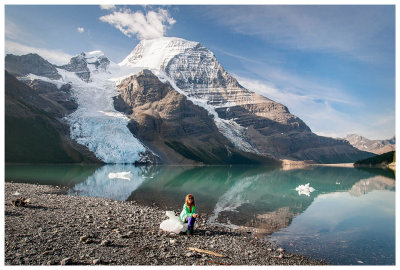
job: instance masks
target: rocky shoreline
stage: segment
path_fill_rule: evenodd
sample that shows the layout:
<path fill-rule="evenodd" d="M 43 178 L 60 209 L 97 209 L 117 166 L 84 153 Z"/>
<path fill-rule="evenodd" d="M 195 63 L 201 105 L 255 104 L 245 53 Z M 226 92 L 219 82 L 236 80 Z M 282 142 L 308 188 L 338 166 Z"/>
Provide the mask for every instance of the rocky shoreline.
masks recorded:
<path fill-rule="evenodd" d="M 193 236 L 163 232 L 159 228 L 159 224 L 167 218 L 164 211 L 156 207 L 143 206 L 133 202 L 123 202 L 100 198 L 84 197 L 77 197 L 63 194 L 63 188 L 52 186 L 12 183 L 6 182 L 5 187 L 5 265 L 12 265 L 200 265 L 325 265 L 323 261 L 288 253 L 281 249 L 273 247 L 270 243 L 256 239 L 246 232 L 231 230 L 204 223 L 207 218 L 200 216 Z M 24 196 L 31 201 L 24 207 L 13 206 L 12 201 Z M 223 255 L 222 257 L 189 249 L 189 247 L 209 251 Z"/>

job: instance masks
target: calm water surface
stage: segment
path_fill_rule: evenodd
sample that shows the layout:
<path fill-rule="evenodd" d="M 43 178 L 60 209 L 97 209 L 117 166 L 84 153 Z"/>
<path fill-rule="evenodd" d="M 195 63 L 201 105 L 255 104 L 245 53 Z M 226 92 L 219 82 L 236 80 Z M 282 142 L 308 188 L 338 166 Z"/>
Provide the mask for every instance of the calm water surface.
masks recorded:
<path fill-rule="evenodd" d="M 260 237 L 264 237 L 289 251 L 324 259 L 332 264 L 347 265 L 395 265 L 395 177 L 393 172 L 385 170 L 365 170 L 350 168 L 317 167 L 306 169 L 284 170 L 259 166 L 209 166 L 205 167 L 171 166 L 136 167 L 132 165 L 83 166 L 79 165 L 6 165 L 5 172 L 7 181 L 57 185 L 66 186 L 68 194 L 82 196 L 94 196 L 120 200 L 133 200 L 146 205 L 155 204 L 164 209 L 179 212 L 182 206 L 184 197 L 187 193 L 194 193 L 197 205 L 197 211 L 209 214 L 208 222 L 228 226 L 238 226 L 247 227 Z M 308 183 L 315 190 L 307 194 L 300 194 L 295 188 Z"/>

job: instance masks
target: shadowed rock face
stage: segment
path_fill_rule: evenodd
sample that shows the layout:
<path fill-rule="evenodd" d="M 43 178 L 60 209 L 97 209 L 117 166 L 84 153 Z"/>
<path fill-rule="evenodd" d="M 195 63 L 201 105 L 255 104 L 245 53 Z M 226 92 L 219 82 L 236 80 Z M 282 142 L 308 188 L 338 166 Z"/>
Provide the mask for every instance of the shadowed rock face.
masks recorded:
<path fill-rule="evenodd" d="M 37 89 L 34 89 L 24 83 L 20 82 L 6 71 L 5 74 L 5 162 L 32 163 L 57 163 L 90 162 L 99 162 L 99 160 L 85 147 L 71 140 L 69 136 L 69 127 L 60 118 L 64 116 L 68 111 L 73 110 L 76 105 L 69 97 L 67 93 L 57 93 L 63 91 L 52 84 L 34 80 L 31 84 Z M 67 92 L 68 86 L 60 87 Z"/>
<path fill-rule="evenodd" d="M 231 163 L 238 159 L 237 162 L 261 162 L 261 157 L 236 151 L 231 144 L 218 130 L 213 120 L 206 110 L 201 107 L 195 105 L 183 95 L 176 91 L 168 84 L 162 83 L 150 70 L 144 70 L 136 75 L 128 77 L 119 84 L 118 88 L 121 93 L 115 100 L 116 108 L 130 114 L 131 121 L 129 127 L 132 133 L 150 146 L 161 158 L 164 163 L 181 161 L 187 163 L 199 162 L 212 164 Z M 264 161 L 277 163 L 273 159 L 264 157 Z"/>
<path fill-rule="evenodd" d="M 52 112 L 55 116 L 60 118 L 71 113 L 76 110 L 78 106 L 76 102 L 71 95 L 71 84 L 65 84 L 59 88 L 55 85 L 51 83 L 39 80 L 32 80 L 28 85 L 39 94 L 42 98 L 51 103 L 56 107 L 58 104 L 61 112 Z"/>
<path fill-rule="evenodd" d="M 228 145 L 229 143 L 222 135 L 218 134 L 218 130 L 213 121 L 208 115 L 207 111 L 200 107 L 196 106 L 183 95 L 180 94 L 167 84 L 163 84 L 159 79 L 148 70 L 145 70 L 136 75 L 124 80 L 118 87 L 121 92 L 121 97 L 132 110 L 131 118 L 137 123 L 132 122 L 131 127 L 137 129 L 144 139 L 151 139 L 160 136 L 166 139 L 175 140 L 189 138 L 193 136 L 197 138 L 196 140 L 207 140 L 212 133 L 217 136 L 217 140 L 221 141 L 224 144 Z"/>
<path fill-rule="evenodd" d="M 53 65 L 38 55 L 33 53 L 25 55 L 19 56 L 10 54 L 6 55 L 5 60 L 5 69 L 11 74 L 18 77 L 20 76 L 24 76 L 30 73 L 41 76 L 53 79 L 60 79 L 61 77 L 54 65 Z"/>

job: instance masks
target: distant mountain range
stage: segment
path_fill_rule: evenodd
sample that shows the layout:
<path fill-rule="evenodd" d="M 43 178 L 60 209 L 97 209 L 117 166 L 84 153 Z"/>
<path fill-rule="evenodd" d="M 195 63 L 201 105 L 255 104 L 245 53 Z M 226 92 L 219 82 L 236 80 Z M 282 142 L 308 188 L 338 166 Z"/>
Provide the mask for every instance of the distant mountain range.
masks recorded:
<path fill-rule="evenodd" d="M 363 151 L 371 152 L 377 154 L 381 154 L 386 153 L 392 151 L 394 151 L 396 147 L 395 146 L 396 142 L 395 137 L 390 138 L 392 139 L 380 140 L 371 140 L 359 135 L 355 134 L 348 134 L 344 139 L 346 140 L 352 145 L 356 148 Z"/>
<path fill-rule="evenodd" d="M 68 64 L 60 66 L 53 65 L 35 53 L 21 56 L 7 55 L 5 60 L 6 70 L 6 162 L 20 162 L 39 161 L 34 158 L 34 153 L 49 143 L 64 154 L 64 158 L 73 162 L 136 163 L 190 164 L 280 164 L 281 160 L 310 161 L 321 163 L 351 162 L 372 156 L 367 151 L 357 149 L 343 139 L 336 139 L 315 135 L 302 120 L 289 112 L 287 107 L 243 87 L 223 69 L 213 53 L 199 43 L 178 38 L 163 38 L 141 41 L 120 64 L 113 63 L 100 51 L 82 53 L 72 58 Z M 41 153 L 40 162 L 57 162 L 50 153 Z M 36 121 L 52 130 L 40 129 L 34 132 Z M 28 132 L 31 137 L 27 143 L 24 137 Z M 54 140 L 47 140 L 48 132 L 52 134 Z M 35 151 L 30 151 L 30 145 L 35 145 Z M 27 151 L 19 151 L 19 144 Z"/>

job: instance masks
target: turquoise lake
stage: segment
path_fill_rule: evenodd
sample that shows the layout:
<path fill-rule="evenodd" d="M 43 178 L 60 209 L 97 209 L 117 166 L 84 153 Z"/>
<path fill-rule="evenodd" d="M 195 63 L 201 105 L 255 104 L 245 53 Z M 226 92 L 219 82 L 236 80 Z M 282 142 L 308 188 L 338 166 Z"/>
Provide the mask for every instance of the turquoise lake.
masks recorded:
<path fill-rule="evenodd" d="M 174 210 L 179 213 L 185 196 L 189 192 L 195 195 L 197 213 L 208 213 L 208 222 L 232 227 L 239 226 L 248 228 L 256 236 L 268 240 L 288 251 L 323 259 L 332 264 L 339 265 L 395 265 L 395 175 L 391 170 L 324 167 L 313 167 L 302 169 L 285 170 L 260 166 L 206 166 L 202 167 L 182 166 L 157 166 L 111 165 L 6 165 L 5 174 L 7 181 L 65 186 L 65 193 L 80 196 L 93 196 L 125 201 L 135 201 L 141 204 L 150 205 L 154 204 L 165 210 Z M 295 188 L 307 184 L 315 190 L 306 194 L 299 193 Z"/>

